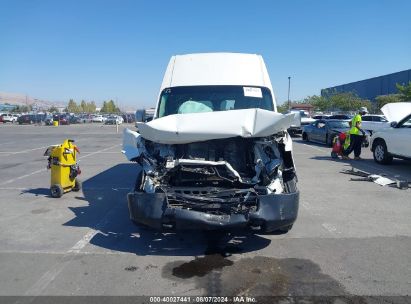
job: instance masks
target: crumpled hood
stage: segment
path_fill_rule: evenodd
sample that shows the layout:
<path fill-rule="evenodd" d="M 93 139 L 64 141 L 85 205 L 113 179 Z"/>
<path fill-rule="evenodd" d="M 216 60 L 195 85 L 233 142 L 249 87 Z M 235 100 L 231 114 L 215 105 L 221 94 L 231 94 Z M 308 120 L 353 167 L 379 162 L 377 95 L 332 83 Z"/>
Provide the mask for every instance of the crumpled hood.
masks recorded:
<path fill-rule="evenodd" d="M 256 137 L 265 137 L 287 129 L 293 123 L 295 113 L 282 114 L 261 109 L 243 109 L 236 110 L 200 113 L 182 114 L 175 114 L 156 119 L 147 123 L 137 123 L 138 130 L 142 137 L 151 141 L 164 144 L 181 144 L 234 137 L 240 136 L 245 138 Z"/>
<path fill-rule="evenodd" d="M 381 110 L 386 117 L 388 121 L 392 122 L 394 121 L 398 122 L 400 121 L 404 118 L 411 113 L 411 102 L 400 102 L 396 103 L 391 103 L 384 105 L 381 109 Z"/>

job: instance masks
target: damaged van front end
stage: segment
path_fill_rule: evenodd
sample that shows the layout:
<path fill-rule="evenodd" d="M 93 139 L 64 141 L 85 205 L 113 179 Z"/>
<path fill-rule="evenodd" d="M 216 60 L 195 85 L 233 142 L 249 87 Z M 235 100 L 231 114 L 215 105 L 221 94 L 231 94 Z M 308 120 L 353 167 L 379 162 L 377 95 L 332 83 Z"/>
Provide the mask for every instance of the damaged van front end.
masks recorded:
<path fill-rule="evenodd" d="M 293 120 L 293 114 L 285 115 L 261 109 L 242 109 L 228 111 L 170 115 L 139 126 L 139 133 L 126 129 L 124 133 L 123 152 L 129 160 L 136 162 L 139 166 L 135 187 L 128 195 L 128 203 L 131 219 L 135 222 L 157 229 L 188 230 L 215 230 L 250 229 L 257 232 L 289 231 L 297 217 L 299 200 L 299 192 L 297 188 L 297 178 L 292 153 L 292 141 L 286 130 Z"/>

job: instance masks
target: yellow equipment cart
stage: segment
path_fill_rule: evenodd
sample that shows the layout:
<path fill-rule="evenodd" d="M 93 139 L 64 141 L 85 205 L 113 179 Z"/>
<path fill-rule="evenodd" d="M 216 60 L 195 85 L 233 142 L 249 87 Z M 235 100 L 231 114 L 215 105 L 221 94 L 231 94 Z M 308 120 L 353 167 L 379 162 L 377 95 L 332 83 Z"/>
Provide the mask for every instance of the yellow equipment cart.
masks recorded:
<path fill-rule="evenodd" d="M 43 155 L 48 156 L 48 169 L 51 169 L 51 185 L 50 183 L 51 196 L 57 198 L 61 197 L 65 193 L 71 191 L 79 191 L 81 188 L 81 182 L 76 178 L 81 172 L 76 160 L 79 151 L 76 145 L 73 144 L 75 140 L 67 139 L 62 143 L 64 144 L 49 147 Z"/>

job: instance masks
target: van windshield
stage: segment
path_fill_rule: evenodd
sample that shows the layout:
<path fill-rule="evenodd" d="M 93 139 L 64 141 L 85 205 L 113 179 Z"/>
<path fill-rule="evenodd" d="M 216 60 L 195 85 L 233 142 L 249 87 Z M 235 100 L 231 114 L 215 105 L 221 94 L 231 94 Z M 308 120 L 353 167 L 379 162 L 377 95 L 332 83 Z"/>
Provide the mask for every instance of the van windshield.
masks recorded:
<path fill-rule="evenodd" d="M 268 88 L 260 87 L 229 86 L 188 86 L 184 87 L 179 87 L 167 88 L 162 91 L 158 108 L 158 118 L 174 114 L 181 114 L 207 112 L 220 111 L 224 111 L 240 109 L 257 108 L 273 111 L 273 103 L 271 94 Z"/>

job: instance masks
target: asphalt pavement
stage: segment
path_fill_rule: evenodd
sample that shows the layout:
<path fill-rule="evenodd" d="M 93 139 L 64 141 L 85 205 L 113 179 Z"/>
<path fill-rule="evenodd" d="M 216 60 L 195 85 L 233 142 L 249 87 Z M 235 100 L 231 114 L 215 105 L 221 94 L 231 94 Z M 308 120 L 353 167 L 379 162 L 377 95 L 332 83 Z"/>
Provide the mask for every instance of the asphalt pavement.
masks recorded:
<path fill-rule="evenodd" d="M 387 186 L 383 187 L 371 182 L 350 181 L 351 176 L 339 172 L 351 167 L 392 177 L 411 180 L 411 161 L 395 160 L 391 166 L 382 166 L 375 163 L 370 152 L 363 148 L 363 161 L 338 161 L 330 159 L 330 149 L 322 145 L 303 142 L 299 137 L 294 140 L 294 153 L 301 194 L 299 217 L 290 233 L 279 235 L 253 235 L 248 233 L 216 234 L 198 232 L 160 233 L 138 227 L 129 220 L 126 195 L 133 185 L 137 170 L 136 165 L 127 161 L 120 151 L 123 125 L 117 134 L 115 126 L 89 124 L 53 127 L 37 126 L 0 125 L 0 296 L 79 295 L 170 295 L 189 296 L 199 295 L 308 296 L 402 296 L 411 294 L 411 190 L 401 190 Z M 80 149 L 80 166 L 82 170 L 83 191 L 68 193 L 58 200 L 49 196 L 50 172 L 46 170 L 47 159 L 42 155 L 49 145 L 61 143 L 65 138 L 74 138 Z"/>

